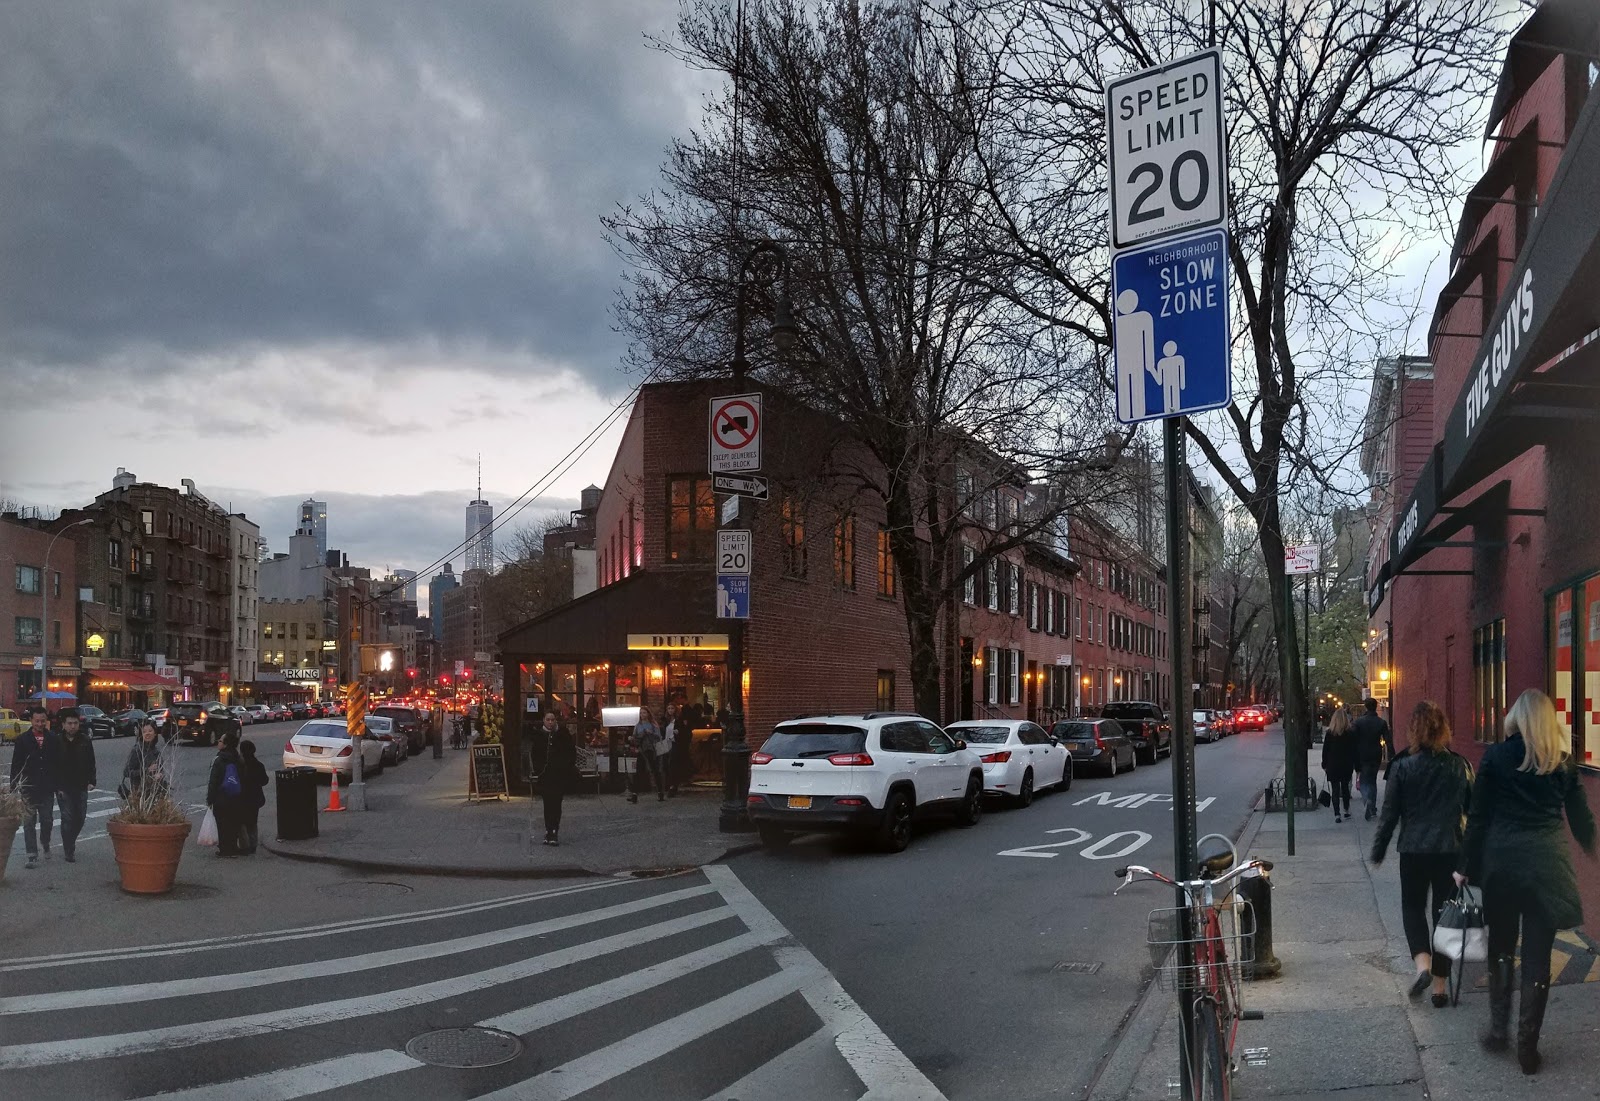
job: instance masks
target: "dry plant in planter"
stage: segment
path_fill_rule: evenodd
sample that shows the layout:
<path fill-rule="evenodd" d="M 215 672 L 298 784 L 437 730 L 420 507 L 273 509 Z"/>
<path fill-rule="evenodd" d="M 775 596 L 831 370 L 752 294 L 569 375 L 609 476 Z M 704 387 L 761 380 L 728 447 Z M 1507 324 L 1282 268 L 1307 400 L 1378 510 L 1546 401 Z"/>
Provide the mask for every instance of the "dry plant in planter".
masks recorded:
<path fill-rule="evenodd" d="M 28 805 L 21 785 L 14 785 L 4 779 L 0 779 L 0 819 L 12 818 L 21 819 L 26 816 Z"/>
<path fill-rule="evenodd" d="M 169 744 L 143 759 L 145 763 L 139 770 L 142 782 L 132 787 L 124 780 L 118 792 L 122 800 L 121 808 L 109 821 L 133 825 L 170 825 L 187 824 L 188 817 L 182 804 L 173 799 L 172 791 L 178 786 L 179 756 Z M 141 752 L 141 746 L 137 743 L 130 751 L 130 760 Z"/>

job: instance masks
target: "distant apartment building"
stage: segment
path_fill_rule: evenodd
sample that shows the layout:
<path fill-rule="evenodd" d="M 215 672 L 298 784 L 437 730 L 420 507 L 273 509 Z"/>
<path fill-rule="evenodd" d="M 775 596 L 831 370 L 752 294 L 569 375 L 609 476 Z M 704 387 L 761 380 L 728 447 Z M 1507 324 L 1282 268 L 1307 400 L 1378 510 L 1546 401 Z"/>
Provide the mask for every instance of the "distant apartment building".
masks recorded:
<path fill-rule="evenodd" d="M 230 664 L 230 682 L 236 689 L 253 683 L 259 662 L 259 556 L 261 541 L 259 526 L 237 512 L 229 517 L 233 559 L 233 651 Z"/>
<path fill-rule="evenodd" d="M 83 527 L 63 534 L 51 549 L 53 534 L 43 523 L 8 513 L 0 516 L 0 562 L 5 570 L 0 576 L 0 678 L 0 706 L 20 711 L 40 689 L 42 680 L 65 686 L 76 695 L 82 670 L 76 627 L 78 601 L 77 538 L 92 538 Z M 37 668 L 42 642 L 49 646 L 49 677 L 41 677 Z M 65 705 L 70 700 L 52 700 L 52 707 Z"/>
<path fill-rule="evenodd" d="M 459 587 L 460 581 L 454 572 L 452 563 L 447 562 L 441 571 L 430 579 L 428 588 L 429 592 L 429 617 L 432 639 L 442 643 L 444 636 L 445 615 L 443 602 L 445 594 Z"/>

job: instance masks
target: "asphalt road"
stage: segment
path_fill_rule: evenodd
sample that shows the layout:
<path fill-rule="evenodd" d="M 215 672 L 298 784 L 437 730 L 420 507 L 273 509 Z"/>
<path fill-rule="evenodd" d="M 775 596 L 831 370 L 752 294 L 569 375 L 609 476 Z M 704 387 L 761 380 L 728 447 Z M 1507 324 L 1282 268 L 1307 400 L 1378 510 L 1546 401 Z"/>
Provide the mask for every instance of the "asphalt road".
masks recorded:
<path fill-rule="evenodd" d="M 1148 911 L 1173 904 L 1158 886 L 1138 885 L 1113 898 L 1113 868 L 1131 862 L 1172 871 L 1171 765 L 1166 761 L 1115 778 L 1080 776 L 1069 792 L 1041 794 L 1030 809 L 994 810 L 970 831 L 940 824 L 922 830 L 903 854 L 887 857 L 826 839 L 736 859 L 731 865 L 754 892 L 812 951 L 904 1052 L 949 1098 L 1082 1098 L 1143 985 L 1150 963 L 1145 943 Z M 1196 748 L 1199 833 L 1237 834 L 1255 798 L 1282 762 L 1282 737 L 1276 726 L 1268 734 L 1242 734 Z M 1090 975 L 1066 966 L 1087 964 Z"/>

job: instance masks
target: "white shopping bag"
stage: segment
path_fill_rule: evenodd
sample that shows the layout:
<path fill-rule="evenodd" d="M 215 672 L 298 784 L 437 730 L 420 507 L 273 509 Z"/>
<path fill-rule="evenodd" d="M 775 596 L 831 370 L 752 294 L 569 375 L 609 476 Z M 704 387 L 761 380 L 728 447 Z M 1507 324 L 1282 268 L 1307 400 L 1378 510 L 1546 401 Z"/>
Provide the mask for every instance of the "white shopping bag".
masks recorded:
<path fill-rule="evenodd" d="M 218 843 L 218 827 L 213 811 L 208 808 L 204 817 L 197 839 L 198 845 L 206 847 L 215 847 Z"/>

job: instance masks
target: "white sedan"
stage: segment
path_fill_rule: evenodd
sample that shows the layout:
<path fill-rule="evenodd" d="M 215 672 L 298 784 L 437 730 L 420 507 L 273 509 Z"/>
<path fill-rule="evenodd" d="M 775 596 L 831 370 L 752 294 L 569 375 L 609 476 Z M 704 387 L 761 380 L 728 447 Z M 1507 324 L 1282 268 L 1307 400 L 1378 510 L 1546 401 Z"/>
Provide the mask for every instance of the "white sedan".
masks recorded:
<path fill-rule="evenodd" d="M 985 794 L 1007 796 L 1023 807 L 1031 804 L 1035 790 L 1056 785 L 1063 791 L 1070 789 L 1073 777 L 1071 753 L 1037 724 L 1023 720 L 969 720 L 955 722 L 946 728 L 951 735 L 965 741 L 970 749 L 979 754 L 983 765 Z"/>
<path fill-rule="evenodd" d="M 353 761 L 353 743 L 344 721 L 312 720 L 302 725 L 285 744 L 282 768 L 309 767 L 331 774 L 337 772 L 343 780 L 351 777 Z M 362 742 L 363 775 L 367 777 L 377 775 L 383 768 L 384 742 L 376 737 L 363 737 Z"/>

